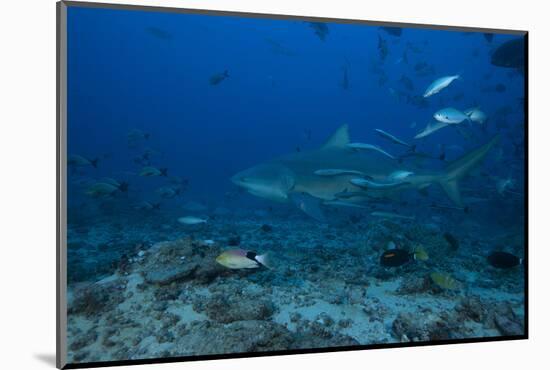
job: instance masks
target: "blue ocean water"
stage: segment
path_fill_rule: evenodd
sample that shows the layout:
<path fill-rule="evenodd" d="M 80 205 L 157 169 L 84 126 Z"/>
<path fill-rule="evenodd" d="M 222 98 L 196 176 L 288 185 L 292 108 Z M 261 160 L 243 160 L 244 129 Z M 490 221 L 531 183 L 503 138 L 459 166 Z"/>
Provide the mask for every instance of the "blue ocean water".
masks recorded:
<path fill-rule="evenodd" d="M 523 267 L 519 262 L 509 269 L 493 267 L 486 257 L 496 250 L 524 259 L 524 159 L 524 73 L 519 69 L 493 65 L 490 58 L 498 47 L 521 36 L 418 28 L 386 29 L 365 24 L 307 22 L 293 20 L 69 7 L 68 16 L 68 153 L 70 157 L 68 183 L 68 277 L 74 294 L 70 357 L 73 362 L 295 348 L 306 348 L 412 340 L 418 341 L 521 334 L 523 319 Z M 360 203 L 363 208 L 320 206 L 328 220 L 322 223 L 291 203 L 278 203 L 250 194 L 230 181 L 233 174 L 289 153 L 299 154 L 318 149 L 343 124 L 348 125 L 351 141 L 376 145 L 396 158 L 391 160 L 379 153 L 366 152 L 405 171 L 445 171 L 453 162 L 499 135 L 498 141 L 460 183 L 462 202 L 459 207 L 436 185 Z M 168 285 L 183 303 L 192 306 L 193 316 L 179 306 L 176 323 L 134 354 L 123 337 L 102 332 L 127 313 L 108 318 L 104 310 L 129 300 L 126 290 L 132 285 L 132 276 L 143 276 L 152 286 L 138 291 L 155 295 L 168 289 L 150 271 L 173 271 L 173 259 L 180 265 L 193 262 L 194 272 L 180 272 Z M 251 325 L 240 302 L 235 304 L 236 317 L 219 317 L 212 305 L 232 305 L 234 289 L 270 289 L 270 293 L 250 292 L 250 302 L 259 294 L 272 314 L 254 318 L 304 334 L 298 340 L 289 333 L 288 343 L 252 344 L 241 349 L 185 347 L 172 338 L 177 328 L 179 335 L 205 334 L 200 320 L 233 325 Z M 398 325 L 406 319 L 392 302 L 394 291 L 416 308 L 418 295 L 425 294 L 436 314 L 454 307 L 453 314 L 471 316 L 476 306 L 481 312 L 474 329 L 459 326 L 457 318 L 445 333 L 430 334 L 428 327 L 411 334 Z M 215 257 L 237 247 L 245 251 L 270 252 L 277 268 L 240 271 L 215 262 Z M 463 112 L 476 107 L 488 117 L 483 123 L 466 121 L 448 126 L 421 139 L 413 138 L 434 120 L 433 113 L 448 106 Z M 396 249 L 414 253 L 419 245 L 430 255 L 428 261 L 408 261 L 396 269 L 381 266 L 381 254 Z M 185 240 L 183 260 L 175 253 L 163 269 L 158 243 Z M 428 86 L 440 76 L 461 76 L 434 96 L 422 97 Z M 98 292 L 85 290 L 113 277 L 125 279 L 123 293 L 111 287 Z M 100 320 L 98 332 L 82 345 L 82 320 Z M 184 287 L 203 297 L 202 289 L 217 298 L 201 303 L 180 295 Z M 411 146 L 397 145 L 373 130 L 383 129 Z M 345 312 L 359 306 L 360 314 L 336 318 L 335 305 Z M 206 221 L 196 226 L 178 219 L 189 215 Z M 365 308 L 376 298 L 385 316 Z M 196 273 L 212 262 L 221 272 Z M 304 298 L 288 305 L 298 285 Z M 434 273 L 444 273 L 452 283 L 442 285 Z M 363 328 L 369 320 L 380 323 L 376 330 Z M 403 286 L 402 280 L 419 281 L 416 287 Z M 98 309 L 78 309 L 80 300 Z M 133 334 L 142 344 L 146 335 L 138 331 Z M 169 310 L 174 300 L 169 298 L 161 311 Z M 93 352 L 99 342 L 105 350 Z M 496 302 L 497 312 L 487 312 Z M 226 288 L 228 297 L 217 297 Z"/>

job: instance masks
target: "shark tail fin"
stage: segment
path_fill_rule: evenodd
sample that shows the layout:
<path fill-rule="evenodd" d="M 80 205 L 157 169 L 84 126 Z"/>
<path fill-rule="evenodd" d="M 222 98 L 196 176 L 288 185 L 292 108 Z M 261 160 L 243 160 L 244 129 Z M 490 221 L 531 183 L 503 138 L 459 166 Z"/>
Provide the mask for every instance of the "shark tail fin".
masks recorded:
<path fill-rule="evenodd" d="M 456 206 L 463 208 L 458 181 L 467 175 L 470 171 L 472 169 L 482 161 L 490 149 L 496 144 L 499 139 L 499 135 L 495 135 L 490 141 L 478 148 L 471 151 L 460 158 L 454 161 L 447 167 L 445 171 L 440 177 L 438 181 L 447 195 Z"/>

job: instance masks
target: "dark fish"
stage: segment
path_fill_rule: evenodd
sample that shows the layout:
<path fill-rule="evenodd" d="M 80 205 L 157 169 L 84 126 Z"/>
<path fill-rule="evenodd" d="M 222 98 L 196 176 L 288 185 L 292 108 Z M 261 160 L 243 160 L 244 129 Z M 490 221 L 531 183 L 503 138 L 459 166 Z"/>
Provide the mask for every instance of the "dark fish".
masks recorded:
<path fill-rule="evenodd" d="M 413 254 L 410 253 L 404 250 L 398 249 L 391 249 L 386 251 L 381 255 L 380 260 L 380 265 L 388 267 L 396 267 L 401 266 L 413 260 Z"/>
<path fill-rule="evenodd" d="M 221 83 L 224 80 L 229 77 L 228 71 L 226 69 L 223 73 L 219 73 L 214 75 L 210 77 L 210 81 L 209 79 L 211 85 L 217 85 Z"/>
<path fill-rule="evenodd" d="M 491 64 L 499 67 L 508 68 L 512 68 L 523 69 L 525 64 L 525 46 L 524 37 L 508 41 L 499 46 L 494 52 L 491 57 Z"/>
<path fill-rule="evenodd" d="M 344 66 L 342 67 L 343 71 L 343 77 L 342 79 L 341 86 L 344 90 L 348 90 L 349 88 L 349 83 L 348 70 L 348 66 Z"/>
<path fill-rule="evenodd" d="M 329 29 L 326 23 L 316 22 L 308 22 L 310 28 L 311 27 L 314 31 L 315 35 L 317 35 L 321 41 L 325 41 L 327 36 L 329 33 Z"/>
<path fill-rule="evenodd" d="M 512 254 L 505 252 L 497 251 L 493 251 L 487 258 L 490 265 L 496 268 L 506 269 L 515 267 L 523 263 L 523 260 Z"/>
<path fill-rule="evenodd" d="M 156 27 L 149 27 L 145 29 L 149 34 L 159 39 L 164 40 L 168 40 L 172 39 L 172 35 L 166 31 Z"/>
<path fill-rule="evenodd" d="M 404 75 L 402 75 L 399 81 L 405 88 L 411 91 L 414 90 L 414 85 L 411 79 Z"/>
<path fill-rule="evenodd" d="M 459 248 L 459 242 L 453 235 L 448 232 L 446 232 L 442 235 L 449 244 L 451 248 L 451 249 L 456 250 Z"/>
<path fill-rule="evenodd" d="M 399 37 L 402 33 L 402 28 L 398 27 L 380 27 L 380 29 L 384 31 L 393 36 Z"/>
<path fill-rule="evenodd" d="M 387 41 L 384 39 L 379 35 L 378 36 L 378 46 L 377 46 L 379 53 L 380 58 L 383 62 L 385 60 L 388 54 L 388 50 Z"/>
<path fill-rule="evenodd" d="M 486 40 L 490 43 L 492 42 L 494 35 L 495 34 L 489 33 L 484 33 L 483 35 Z"/>

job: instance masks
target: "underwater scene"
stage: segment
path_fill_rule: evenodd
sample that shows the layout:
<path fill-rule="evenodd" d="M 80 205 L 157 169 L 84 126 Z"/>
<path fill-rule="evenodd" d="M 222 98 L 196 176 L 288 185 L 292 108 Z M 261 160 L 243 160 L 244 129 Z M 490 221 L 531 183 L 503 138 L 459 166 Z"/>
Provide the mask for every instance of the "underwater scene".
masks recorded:
<path fill-rule="evenodd" d="M 525 223 L 525 41 L 523 33 L 491 33 L 347 23 L 134 10 L 68 7 L 67 236 L 67 323 L 68 363 L 266 352 L 523 336 L 525 332 Z"/>

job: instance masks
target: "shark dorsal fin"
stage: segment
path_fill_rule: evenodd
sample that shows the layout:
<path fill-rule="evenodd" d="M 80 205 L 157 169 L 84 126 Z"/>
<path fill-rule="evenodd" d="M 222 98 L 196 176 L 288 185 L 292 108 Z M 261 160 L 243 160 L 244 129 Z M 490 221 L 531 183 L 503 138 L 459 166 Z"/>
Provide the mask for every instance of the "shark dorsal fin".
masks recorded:
<path fill-rule="evenodd" d="M 345 148 L 350 141 L 349 139 L 348 126 L 349 125 L 345 124 L 340 126 L 320 149 L 339 148 Z"/>

